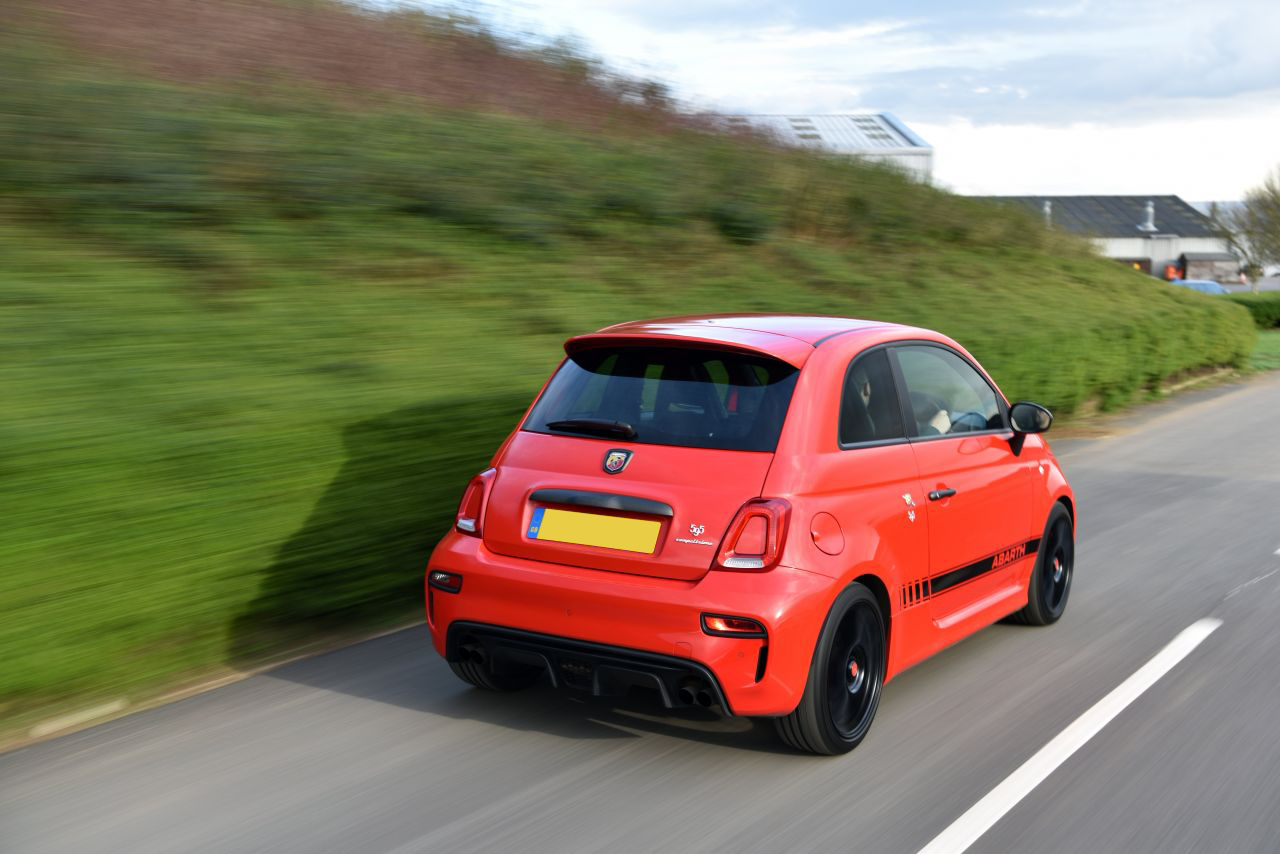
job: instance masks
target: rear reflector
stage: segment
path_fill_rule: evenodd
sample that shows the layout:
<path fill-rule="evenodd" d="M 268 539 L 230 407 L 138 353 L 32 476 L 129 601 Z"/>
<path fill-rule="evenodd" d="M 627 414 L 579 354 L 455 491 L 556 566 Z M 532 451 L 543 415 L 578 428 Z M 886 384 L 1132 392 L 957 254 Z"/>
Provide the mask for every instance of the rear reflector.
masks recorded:
<path fill-rule="evenodd" d="M 709 614 L 702 614 L 701 619 L 703 632 L 709 635 L 725 637 L 750 638 L 765 638 L 767 633 L 763 625 L 754 619 L 743 617 Z"/>
<path fill-rule="evenodd" d="M 428 582 L 429 586 L 442 592 L 455 593 L 459 593 L 462 585 L 462 576 L 457 574 L 441 571 L 430 571 L 428 575 Z"/>
<path fill-rule="evenodd" d="M 763 569 L 765 565 L 762 557 L 727 557 L 722 562 L 722 567 L 730 569 Z"/>

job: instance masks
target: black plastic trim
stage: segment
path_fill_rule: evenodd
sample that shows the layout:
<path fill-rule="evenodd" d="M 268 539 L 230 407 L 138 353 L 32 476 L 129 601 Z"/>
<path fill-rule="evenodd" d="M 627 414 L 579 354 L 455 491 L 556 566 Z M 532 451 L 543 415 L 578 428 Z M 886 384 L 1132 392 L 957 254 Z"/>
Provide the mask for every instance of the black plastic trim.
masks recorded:
<path fill-rule="evenodd" d="M 673 517 L 674 513 L 672 506 L 662 502 L 633 496 L 568 489 L 540 489 L 531 493 L 530 500 L 541 503 L 591 507 L 647 515 Z"/>
<path fill-rule="evenodd" d="M 639 684 L 658 689 L 666 708 L 688 705 L 679 701 L 678 694 L 683 684 L 693 680 L 709 691 L 714 702 L 729 714 L 733 713 L 714 674 L 705 665 L 690 659 L 468 621 L 456 621 L 448 627 L 446 639 L 446 661 L 460 661 L 464 646 L 481 646 L 491 659 L 504 658 L 527 664 L 536 662 L 544 668 L 553 687 L 585 690 L 596 696 L 618 694 L 623 686 Z M 588 670 L 588 685 L 567 679 L 565 673 L 579 673 L 581 669 Z"/>
<path fill-rule="evenodd" d="M 856 327 L 831 333 L 815 341 L 812 346 L 816 349 L 826 342 L 834 338 L 857 331 L 866 327 Z"/>
<path fill-rule="evenodd" d="M 1001 428 L 997 429 L 978 430 L 927 436 L 913 436 L 908 440 L 913 443 L 924 442 L 929 442 L 941 440 L 951 440 L 979 436 L 997 436 L 1001 438 L 1011 439 L 1016 434 L 1008 429 Z"/>
<path fill-rule="evenodd" d="M 838 447 L 842 450 L 851 450 L 874 447 L 908 444 L 911 440 L 905 437 L 891 439 L 875 440 L 853 443 L 840 443 Z"/>

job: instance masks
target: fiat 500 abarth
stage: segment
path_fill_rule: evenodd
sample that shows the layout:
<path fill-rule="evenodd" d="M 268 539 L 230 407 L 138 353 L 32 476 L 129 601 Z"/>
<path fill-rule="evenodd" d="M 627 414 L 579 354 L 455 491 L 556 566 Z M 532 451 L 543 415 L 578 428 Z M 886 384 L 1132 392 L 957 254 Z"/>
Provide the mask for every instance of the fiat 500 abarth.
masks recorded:
<path fill-rule="evenodd" d="M 626 323 L 568 340 L 566 356 L 519 426 L 465 490 L 453 529 L 436 547 L 427 566 L 427 615 L 434 645 L 463 680 L 487 690 L 514 690 L 540 681 L 605 696 L 648 687 L 669 707 L 701 704 L 733 715 L 774 717 L 781 738 L 798 750 L 834 755 L 854 748 L 868 732 L 885 683 L 909 666 L 1004 617 L 1042 626 L 1063 614 L 1072 581 L 1076 510 L 1071 488 L 1042 436 L 1053 416 L 1039 404 L 1008 403 L 991 378 L 961 346 L 936 331 L 831 317 L 713 316 Z"/>

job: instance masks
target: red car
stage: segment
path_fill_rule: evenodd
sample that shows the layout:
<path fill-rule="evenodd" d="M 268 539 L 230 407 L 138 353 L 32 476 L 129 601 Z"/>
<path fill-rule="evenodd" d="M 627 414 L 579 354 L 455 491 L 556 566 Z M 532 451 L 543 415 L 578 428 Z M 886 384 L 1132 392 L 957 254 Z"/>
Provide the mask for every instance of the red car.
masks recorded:
<path fill-rule="evenodd" d="M 885 682 L 922 659 L 1004 617 L 1043 626 L 1062 615 L 1071 587 L 1076 511 L 1073 493 L 1041 433 L 1053 420 L 1048 410 L 1034 403 L 1009 404 L 990 377 L 961 346 L 936 331 L 828 316 L 707 316 L 626 323 L 568 340 L 565 358 L 516 430 L 464 492 L 454 528 L 433 551 L 427 571 L 427 616 L 435 647 L 461 679 L 487 690 L 513 690 L 541 681 L 602 696 L 649 688 L 669 707 L 698 704 L 736 715 L 774 717 L 782 739 L 797 749 L 825 754 L 846 753 L 867 735 Z"/>

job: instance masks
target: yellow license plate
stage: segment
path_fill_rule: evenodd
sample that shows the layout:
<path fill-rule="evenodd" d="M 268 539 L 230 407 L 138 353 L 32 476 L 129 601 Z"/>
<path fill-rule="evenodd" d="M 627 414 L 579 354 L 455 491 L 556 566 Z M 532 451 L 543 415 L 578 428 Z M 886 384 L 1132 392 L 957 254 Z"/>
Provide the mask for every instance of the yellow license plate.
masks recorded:
<path fill-rule="evenodd" d="M 534 511 L 527 535 L 533 539 L 579 545 L 593 546 L 631 552 L 650 553 L 654 551 L 661 525 L 658 521 L 626 518 L 548 508 L 538 508 Z"/>

